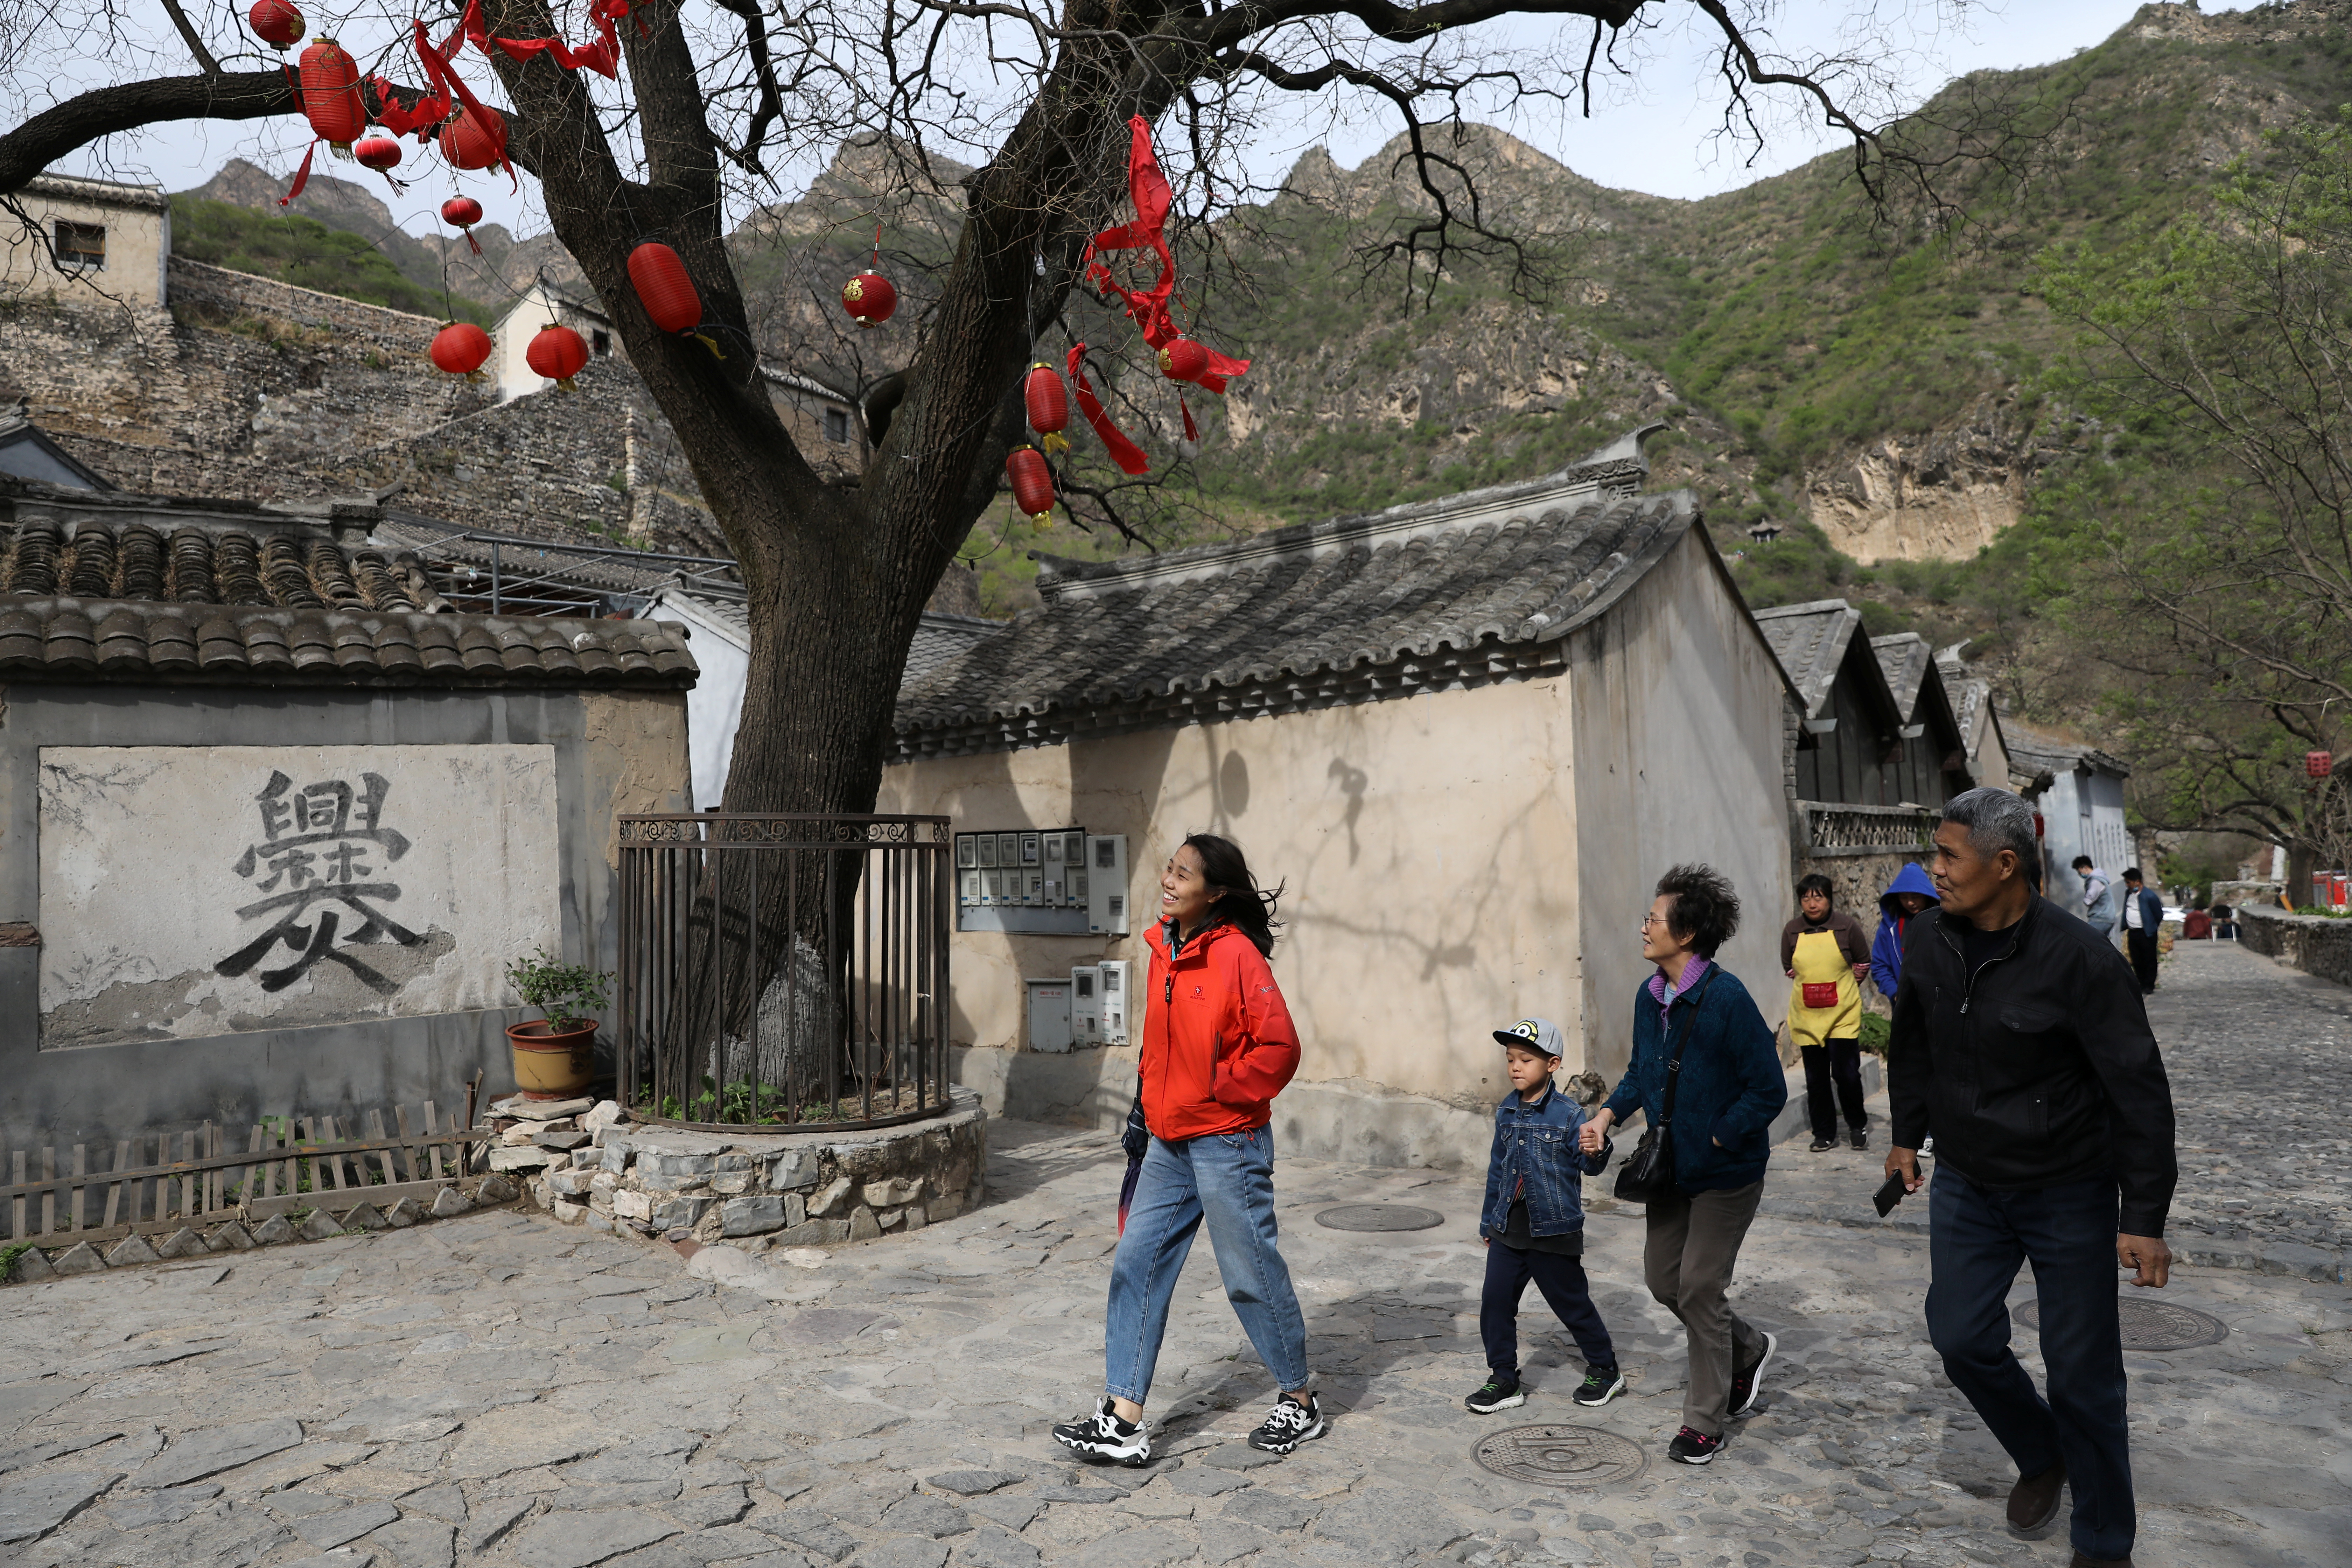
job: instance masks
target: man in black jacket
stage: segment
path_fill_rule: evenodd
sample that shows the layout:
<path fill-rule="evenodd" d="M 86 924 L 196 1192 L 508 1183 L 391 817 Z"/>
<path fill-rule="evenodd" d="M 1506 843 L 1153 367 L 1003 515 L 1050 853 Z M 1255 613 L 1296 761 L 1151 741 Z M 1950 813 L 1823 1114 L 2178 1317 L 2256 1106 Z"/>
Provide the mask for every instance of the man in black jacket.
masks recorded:
<path fill-rule="evenodd" d="M 1937 1168 L 1930 1201 L 1929 1333 L 1947 1372 L 2020 1468 L 2007 1508 L 2011 1531 L 2029 1538 L 2046 1533 L 2072 1481 L 2074 1568 L 2130 1563 L 2135 1527 L 2116 1267 L 2132 1268 L 2134 1286 L 2162 1288 L 2171 1259 L 2161 1232 L 2177 1176 L 2169 1089 L 2132 971 L 2097 932 L 2038 895 L 2029 878 L 2038 855 L 2031 807 L 2008 791 L 1979 787 L 1946 805 L 1929 866 L 1941 907 L 1912 922 L 1892 1023 L 1889 1059 L 1894 1145 L 1885 1168 L 1914 1192 L 1923 1184 L 1916 1152 L 1932 1134 Z M 2043 1400 L 2011 1351 L 2005 1298 L 2024 1261 L 2035 1268 L 2049 1399 Z"/>

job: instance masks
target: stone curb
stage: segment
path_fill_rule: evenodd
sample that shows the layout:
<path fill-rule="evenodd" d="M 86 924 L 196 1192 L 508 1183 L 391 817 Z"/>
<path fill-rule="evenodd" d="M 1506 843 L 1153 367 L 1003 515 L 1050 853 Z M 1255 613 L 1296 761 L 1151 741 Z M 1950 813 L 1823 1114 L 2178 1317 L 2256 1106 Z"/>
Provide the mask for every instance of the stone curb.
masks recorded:
<path fill-rule="evenodd" d="M 2342 1252 L 2284 1241 L 2262 1246 L 2242 1245 L 2203 1238 L 2189 1240 L 2172 1237 L 2176 1266 L 2239 1271 L 2333 1283 L 2352 1283 L 2352 1262 Z M 1923 1213 L 1913 1218 L 1901 1209 L 1885 1218 L 1836 1205 L 1767 1195 L 1759 1205 L 1759 1215 L 1784 1220 L 1828 1224 L 1858 1230 L 1892 1231 L 1922 1237 L 1930 1229 Z"/>
<path fill-rule="evenodd" d="M 161 1237 L 136 1234 L 116 1240 L 104 1253 L 88 1240 L 59 1247 L 35 1246 L 18 1256 L 0 1285 L 29 1284 L 58 1277 L 112 1271 L 141 1265 L 221 1256 L 258 1247 L 406 1227 L 425 1220 L 451 1217 L 480 1208 L 512 1204 L 522 1193 L 513 1180 L 495 1173 L 461 1183 L 454 1180 L 429 1206 L 406 1197 L 380 1213 L 366 1196 L 366 1187 L 328 1193 L 299 1227 L 280 1214 L 255 1222 L 240 1208 L 236 1217 L 198 1228 L 187 1226 Z"/>

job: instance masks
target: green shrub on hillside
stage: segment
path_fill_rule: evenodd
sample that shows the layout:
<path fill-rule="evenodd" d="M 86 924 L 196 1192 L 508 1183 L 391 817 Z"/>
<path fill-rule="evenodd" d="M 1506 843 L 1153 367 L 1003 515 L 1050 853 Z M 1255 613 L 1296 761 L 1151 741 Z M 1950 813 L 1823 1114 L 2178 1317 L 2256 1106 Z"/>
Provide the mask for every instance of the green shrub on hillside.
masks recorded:
<path fill-rule="evenodd" d="M 417 315 L 469 321 L 488 326 L 494 321 L 494 312 L 472 300 L 425 289 L 402 275 L 390 260 L 361 236 L 306 217 L 265 213 L 227 203 L 174 195 L 172 199 L 172 248 L 188 259 Z"/>

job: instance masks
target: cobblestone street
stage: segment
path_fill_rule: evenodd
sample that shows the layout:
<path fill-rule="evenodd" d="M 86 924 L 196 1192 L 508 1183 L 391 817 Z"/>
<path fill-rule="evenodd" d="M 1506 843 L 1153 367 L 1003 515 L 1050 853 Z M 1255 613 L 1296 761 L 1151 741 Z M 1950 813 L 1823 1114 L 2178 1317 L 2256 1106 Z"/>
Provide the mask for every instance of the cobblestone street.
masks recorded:
<path fill-rule="evenodd" d="M 677 1254 L 502 1210 L 378 1235 L 13 1288 L 0 1298 L 0 1555 L 28 1565 L 232 1568 L 249 1563 L 805 1568 L 1025 1568 L 1559 1562 L 1661 1568 L 1799 1568 L 1876 1561 L 2063 1564 L 2065 1538 L 2021 1543 L 2000 1528 L 2008 1465 L 1940 1375 L 1920 1323 L 1927 1255 L 1916 1199 L 1882 1225 L 1865 1203 L 1884 1147 L 1818 1156 L 1783 1143 L 1741 1266 L 1742 1310 L 1782 1338 L 1768 1405 L 1704 1471 L 1666 1464 L 1681 1380 L 1681 1333 L 1639 1287 L 1640 1214 L 1597 1205 L 1587 1262 L 1634 1387 L 1600 1413 L 1572 1406 L 1573 1352 L 1538 1305 L 1522 1320 L 1534 1390 L 1527 1407 L 1479 1419 L 1459 1403 L 1478 1384 L 1476 1179 L 1283 1161 L 1284 1244 L 1309 1310 L 1312 1360 L 1336 1420 L 1328 1437 L 1278 1461 L 1240 1444 L 1271 1394 L 1223 1298 L 1204 1238 L 1185 1274 L 1155 1397 L 1160 1461 L 1142 1472 L 1076 1468 L 1045 1435 L 1099 1386 L 1102 1301 L 1121 1160 L 1109 1135 L 1001 1121 L 992 1128 L 990 1201 L 914 1236 L 824 1252 Z M 2174 1244 L 2214 1258 L 2179 1270 L 2163 1300 L 2213 1314 L 2230 1331 L 2218 1345 L 2131 1358 L 2143 1565 L 2340 1565 L 2352 1538 L 2352 1315 L 2342 1283 L 2311 1277 L 2345 1247 L 2352 997 L 2231 948 L 2184 947 L 2168 963 L 2155 1008 L 2180 1108 L 2183 1184 Z M 1539 1422 L 1598 1427 L 1637 1444 L 1647 1468 L 1603 1487 L 1538 1487 L 1482 1470 L 1470 1451 L 1486 1434 Z M 1373 1236 L 1319 1227 L 1315 1213 L 1360 1201 L 1416 1204 L 1447 1216 L 1433 1230 Z"/>

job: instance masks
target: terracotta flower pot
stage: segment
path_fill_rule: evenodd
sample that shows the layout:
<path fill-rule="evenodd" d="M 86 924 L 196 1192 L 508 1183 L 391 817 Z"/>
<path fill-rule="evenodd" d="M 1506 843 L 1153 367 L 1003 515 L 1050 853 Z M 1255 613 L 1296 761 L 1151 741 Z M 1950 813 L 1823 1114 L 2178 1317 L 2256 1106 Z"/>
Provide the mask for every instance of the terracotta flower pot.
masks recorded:
<path fill-rule="evenodd" d="M 590 1019 L 558 1033 L 544 1019 L 510 1026 L 506 1030 L 510 1044 L 516 1084 L 526 1100 L 551 1100 L 574 1097 L 593 1081 L 593 1049 L 598 1024 Z"/>

